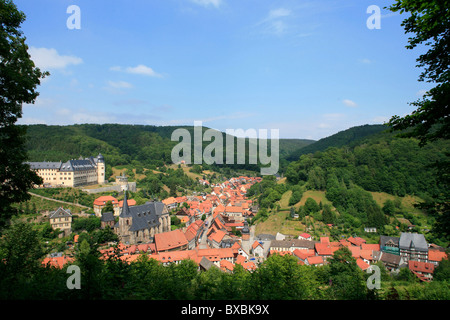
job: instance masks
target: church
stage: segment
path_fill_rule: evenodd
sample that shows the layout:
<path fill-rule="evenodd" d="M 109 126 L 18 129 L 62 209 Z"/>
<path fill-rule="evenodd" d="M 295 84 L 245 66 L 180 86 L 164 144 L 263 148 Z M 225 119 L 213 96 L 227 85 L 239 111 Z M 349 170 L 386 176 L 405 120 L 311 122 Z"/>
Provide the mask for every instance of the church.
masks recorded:
<path fill-rule="evenodd" d="M 171 227 L 171 221 L 167 207 L 162 202 L 156 201 L 152 201 L 141 205 L 129 207 L 127 201 L 126 191 L 122 210 L 119 216 L 119 221 L 115 224 L 114 229 L 115 233 L 119 236 L 121 242 L 125 244 L 135 244 L 152 242 L 156 234 L 170 231 Z"/>

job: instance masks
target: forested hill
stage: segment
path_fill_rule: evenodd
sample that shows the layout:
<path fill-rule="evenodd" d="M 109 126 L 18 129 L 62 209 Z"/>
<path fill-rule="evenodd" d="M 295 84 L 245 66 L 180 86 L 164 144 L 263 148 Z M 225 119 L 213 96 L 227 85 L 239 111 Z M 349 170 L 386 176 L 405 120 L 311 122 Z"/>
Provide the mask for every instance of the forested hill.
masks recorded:
<path fill-rule="evenodd" d="M 289 154 L 285 159 L 289 161 L 294 161 L 298 160 L 300 156 L 304 154 L 313 153 L 317 151 L 323 151 L 330 147 L 342 147 L 348 145 L 354 144 L 363 139 L 386 130 L 389 129 L 384 125 L 364 125 L 360 126 L 356 126 L 339 132 L 328 137 L 323 138 L 315 142 L 304 147 L 298 149 Z"/>
<path fill-rule="evenodd" d="M 194 136 L 192 126 L 163 126 L 108 124 L 81 124 L 64 126 L 32 125 L 27 125 L 27 149 L 30 161 L 65 161 L 78 158 L 97 155 L 99 153 L 103 154 L 108 164 L 113 166 L 117 165 L 132 164 L 134 160 L 145 167 L 161 166 L 165 163 L 171 163 L 171 152 L 173 147 L 178 144 L 178 141 L 171 141 L 172 132 L 178 128 L 185 128 Z M 300 139 L 280 139 L 279 143 L 280 149 L 280 156 L 284 157 L 296 150 L 315 142 L 314 140 Z M 245 165 L 241 168 L 259 171 L 259 167 L 254 165 Z M 212 142 L 208 141 L 203 143 L 205 147 Z M 224 145 L 226 140 L 222 132 Z M 203 131 L 209 129 L 203 126 Z"/>
<path fill-rule="evenodd" d="M 388 131 L 383 131 L 352 142 L 342 147 L 330 147 L 324 151 L 300 155 L 299 159 L 290 163 L 286 170 L 287 181 L 294 184 L 306 185 L 308 189 L 325 190 L 329 191 L 330 187 L 337 181 L 341 186 L 357 185 L 368 191 L 385 192 L 394 195 L 403 196 L 407 194 L 414 195 L 437 195 L 442 191 L 436 181 L 436 170 L 433 166 L 438 160 L 443 161 L 446 153 L 450 152 L 450 144 L 448 140 L 439 140 L 420 147 L 418 140 L 411 138 L 400 138 L 395 134 Z M 304 148 L 313 147 L 316 143 Z"/>

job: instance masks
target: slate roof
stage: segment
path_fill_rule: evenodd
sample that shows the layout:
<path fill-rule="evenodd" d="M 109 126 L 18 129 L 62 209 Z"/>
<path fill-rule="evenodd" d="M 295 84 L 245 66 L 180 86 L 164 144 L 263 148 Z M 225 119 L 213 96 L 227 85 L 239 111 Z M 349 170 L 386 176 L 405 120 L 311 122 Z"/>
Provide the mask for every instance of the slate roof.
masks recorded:
<path fill-rule="evenodd" d="M 26 164 L 29 164 L 31 169 L 37 170 L 42 169 L 59 169 L 61 166 L 62 162 L 26 162 Z"/>
<path fill-rule="evenodd" d="M 414 248 L 415 250 L 424 251 L 428 251 L 428 245 L 423 234 L 411 233 L 401 233 L 399 244 L 400 249 L 404 249 L 409 250 L 410 248 Z"/>
<path fill-rule="evenodd" d="M 64 172 L 80 171 L 85 170 L 89 170 L 96 169 L 97 162 L 104 162 L 104 157 L 100 154 L 96 157 L 91 157 L 83 159 L 74 160 L 70 160 L 64 163 L 62 161 L 56 162 L 49 162 L 45 161 L 41 162 L 25 162 L 30 165 L 30 168 L 35 170 L 42 169 L 57 169 Z"/>
<path fill-rule="evenodd" d="M 106 213 L 102 213 L 101 218 L 100 220 L 104 222 L 114 221 L 115 220 L 113 212 L 104 212 Z"/>
<path fill-rule="evenodd" d="M 389 241 L 393 242 L 394 245 L 398 246 L 400 237 L 394 237 L 381 235 L 380 238 L 380 246 L 384 247 Z"/>
<path fill-rule="evenodd" d="M 96 169 L 95 163 L 92 161 L 88 159 L 84 159 L 80 160 L 70 160 L 66 162 L 61 165 L 60 171 L 65 172 L 80 171 L 91 170 Z"/>
<path fill-rule="evenodd" d="M 68 209 L 64 209 L 60 207 L 56 210 L 50 213 L 49 218 L 50 219 L 56 218 L 71 217 L 72 215 L 70 210 Z"/>
<path fill-rule="evenodd" d="M 161 202 L 155 202 L 155 201 L 144 203 L 146 204 L 135 206 L 129 207 L 126 199 L 126 193 L 125 196 L 122 211 L 120 217 L 124 218 L 132 216 L 132 224 L 128 231 L 136 231 L 156 227 L 160 225 L 159 218 L 162 214 L 165 205 Z"/>

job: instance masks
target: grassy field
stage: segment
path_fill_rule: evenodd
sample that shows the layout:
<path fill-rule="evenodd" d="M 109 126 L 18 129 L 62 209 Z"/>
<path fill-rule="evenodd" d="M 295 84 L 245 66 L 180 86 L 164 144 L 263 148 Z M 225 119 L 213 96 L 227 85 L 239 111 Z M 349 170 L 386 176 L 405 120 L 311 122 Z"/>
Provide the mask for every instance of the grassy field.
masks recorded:
<path fill-rule="evenodd" d="M 325 191 L 321 191 L 309 190 L 305 192 L 304 191 L 302 198 L 300 202 L 295 205 L 297 207 L 305 205 L 306 200 L 309 198 L 311 198 L 315 200 L 318 204 L 322 201 L 322 205 L 327 204 L 332 205 L 332 203 L 327 199 L 325 195 Z"/>
<path fill-rule="evenodd" d="M 283 210 L 278 212 L 272 211 L 266 221 L 258 223 L 255 231 L 256 235 L 261 234 L 267 234 L 276 235 L 278 232 L 285 235 L 296 237 L 302 233 L 307 232 L 311 234 L 315 234 L 317 239 L 321 236 L 329 236 L 329 232 L 327 228 L 322 222 L 314 221 L 314 219 L 310 217 L 306 217 L 310 223 L 314 223 L 314 228 L 316 232 L 310 230 L 306 230 L 306 225 L 302 221 L 294 220 L 289 220 L 287 219 L 290 213 L 288 210 Z"/>
<path fill-rule="evenodd" d="M 287 220 L 288 214 L 289 216 L 289 211 L 281 211 L 277 212 L 272 212 L 266 221 L 257 224 L 255 229 L 256 234 L 270 234 L 275 235 L 279 232 L 285 234 L 297 235 L 301 233 L 301 230 L 304 230 L 305 226 L 301 222 L 297 221 L 291 221 Z"/>
<path fill-rule="evenodd" d="M 322 202 L 322 204 L 328 204 L 332 205 L 330 201 L 326 199 L 325 192 L 323 191 L 317 191 L 309 190 L 304 192 L 301 201 L 300 201 L 293 206 L 297 209 L 301 206 L 303 206 L 308 198 L 312 198 L 313 199 L 318 203 Z M 287 190 L 282 196 L 282 197 L 278 203 L 279 204 L 281 208 L 289 208 L 289 200 L 292 194 L 292 190 Z"/>
<path fill-rule="evenodd" d="M 419 197 L 415 196 L 407 195 L 404 197 L 399 197 L 382 192 L 369 192 L 372 194 L 373 198 L 381 208 L 388 199 L 393 201 L 398 198 L 402 201 L 401 202 L 402 206 L 406 212 L 416 214 L 422 214 L 421 210 L 414 207 L 414 203 L 415 204 L 422 202 L 422 201 Z"/>

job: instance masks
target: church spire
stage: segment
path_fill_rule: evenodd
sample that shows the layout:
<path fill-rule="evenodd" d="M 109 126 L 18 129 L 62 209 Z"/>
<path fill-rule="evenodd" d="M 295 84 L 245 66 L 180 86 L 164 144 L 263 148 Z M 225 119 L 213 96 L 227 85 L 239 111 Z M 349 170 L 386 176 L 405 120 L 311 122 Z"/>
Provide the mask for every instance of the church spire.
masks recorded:
<path fill-rule="evenodd" d="M 120 217 L 125 217 L 129 215 L 129 209 L 127 201 L 127 188 L 125 188 L 124 191 L 124 198 L 123 202 L 122 211 L 120 215 Z"/>

